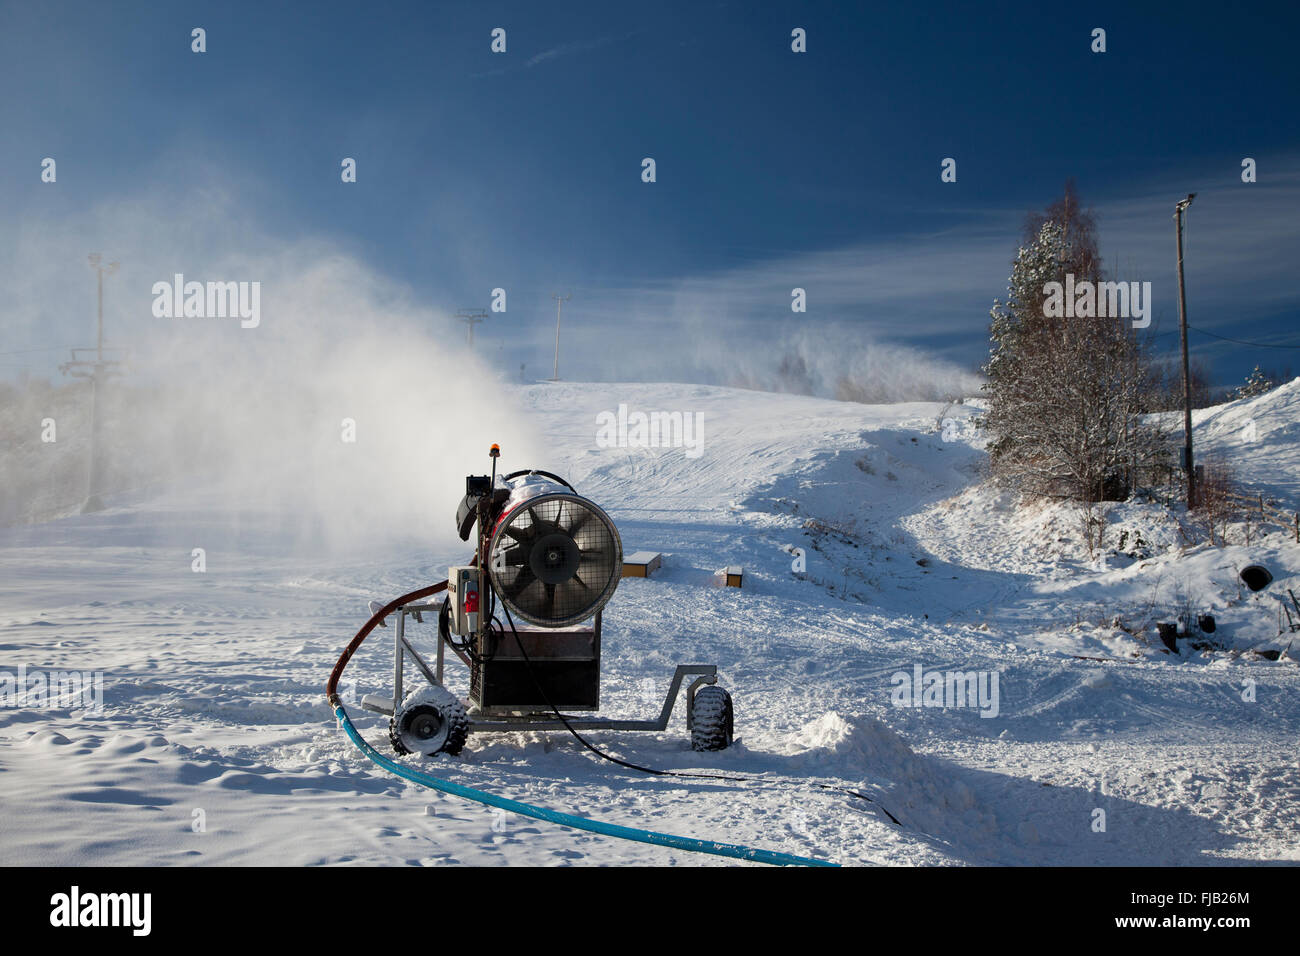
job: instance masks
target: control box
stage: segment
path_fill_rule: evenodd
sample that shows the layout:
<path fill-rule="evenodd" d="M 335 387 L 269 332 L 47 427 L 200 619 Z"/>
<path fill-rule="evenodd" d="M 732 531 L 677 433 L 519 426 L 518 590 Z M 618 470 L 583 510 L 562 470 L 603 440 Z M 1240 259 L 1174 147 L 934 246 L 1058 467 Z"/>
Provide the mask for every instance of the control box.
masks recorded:
<path fill-rule="evenodd" d="M 480 602 L 479 569 L 473 566 L 449 567 L 447 594 L 450 606 L 449 623 L 449 631 L 461 637 L 471 636 L 477 633 L 479 626 Z"/>

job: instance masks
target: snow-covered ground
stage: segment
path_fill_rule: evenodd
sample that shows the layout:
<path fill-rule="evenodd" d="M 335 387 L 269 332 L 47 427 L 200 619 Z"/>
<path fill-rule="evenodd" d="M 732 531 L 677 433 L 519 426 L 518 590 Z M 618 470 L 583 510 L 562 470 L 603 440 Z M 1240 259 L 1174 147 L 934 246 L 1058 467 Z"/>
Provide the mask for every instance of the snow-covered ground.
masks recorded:
<path fill-rule="evenodd" d="M 613 716 L 644 716 L 656 710 L 675 663 L 714 662 L 737 704 L 737 745 L 721 754 L 691 752 L 680 707 L 665 735 L 592 732 L 593 743 L 637 763 L 672 769 L 716 769 L 761 777 L 756 785 L 645 776 L 596 759 L 562 731 L 472 737 L 461 757 L 404 758 L 463 784 L 605 821 L 858 864 L 1181 864 L 1300 859 L 1300 673 L 1278 636 L 1279 593 L 1300 586 L 1300 548 L 1283 529 L 1253 531 L 1251 545 L 1190 546 L 1163 507 L 1132 502 L 1112 507 L 1100 558 L 1082 549 L 1078 511 L 1060 506 L 1022 507 L 982 483 L 983 454 L 970 403 L 872 406 L 714 387 L 680 385 L 542 384 L 507 391 L 547 458 L 522 460 L 503 438 L 502 467 L 557 470 L 613 516 L 627 550 L 663 551 L 664 567 L 651 580 L 625 579 L 605 613 L 602 699 Z M 0 530 L 0 669 L 103 671 L 104 710 L 0 708 L 0 864 L 725 864 L 724 860 L 599 837 L 500 813 L 386 776 L 339 734 L 322 694 L 327 674 L 374 598 L 384 600 L 439 579 L 469 554 L 452 532 L 455 500 L 429 502 L 446 526 L 427 540 L 338 542 L 302 533 L 322 517 L 295 512 L 290 501 L 240 508 L 188 481 L 165 493 L 118 497 L 105 512 Z M 1199 413 L 1197 439 L 1228 454 L 1245 484 L 1300 507 L 1300 379 L 1260 399 Z M 703 450 L 599 447 L 597 413 L 628 409 L 702 414 Z M 920 671 L 972 672 L 989 695 L 977 706 L 897 706 L 899 678 Z M 392 647 L 379 630 L 348 667 L 356 695 L 386 688 Z M 1214 642 L 1189 635 L 1168 655 L 1153 628 L 1188 611 L 1216 615 Z M 1273 571 L 1274 585 L 1256 595 L 1237 585 L 1237 570 L 1257 561 Z M 386 720 L 349 708 L 369 740 L 386 747 Z M 743 564 L 743 589 L 713 587 L 713 571 Z M 860 788 L 876 805 L 810 786 L 816 782 Z M 432 624 L 415 629 L 416 646 L 432 648 Z M 487 455 L 454 466 L 483 474 Z M 191 570 L 196 547 L 205 549 L 206 572 Z"/>

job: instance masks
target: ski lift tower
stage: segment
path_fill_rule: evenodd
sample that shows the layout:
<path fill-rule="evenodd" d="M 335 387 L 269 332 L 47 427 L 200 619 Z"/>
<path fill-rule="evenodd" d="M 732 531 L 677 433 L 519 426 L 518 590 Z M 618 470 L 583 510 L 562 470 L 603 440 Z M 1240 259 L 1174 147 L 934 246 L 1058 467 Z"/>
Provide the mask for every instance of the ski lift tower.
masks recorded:
<path fill-rule="evenodd" d="M 120 264 L 113 261 L 104 266 L 100 253 L 94 253 L 87 258 L 97 273 L 98 296 L 97 303 L 97 344 L 95 348 L 72 348 L 70 360 L 60 365 L 61 372 L 72 377 L 89 379 L 91 383 L 91 435 L 86 497 L 81 508 L 82 514 L 102 510 L 102 486 L 100 424 L 98 411 L 100 382 L 119 372 L 124 363 L 124 355 L 121 349 L 105 349 L 103 331 L 103 279 L 117 270 Z M 119 358 L 108 358 L 105 353 L 116 354 Z"/>
<path fill-rule="evenodd" d="M 488 312 L 481 310 L 461 310 L 456 313 L 456 317 L 467 324 L 468 335 L 467 336 L 467 344 L 472 349 L 474 342 L 474 327 L 488 318 Z"/>

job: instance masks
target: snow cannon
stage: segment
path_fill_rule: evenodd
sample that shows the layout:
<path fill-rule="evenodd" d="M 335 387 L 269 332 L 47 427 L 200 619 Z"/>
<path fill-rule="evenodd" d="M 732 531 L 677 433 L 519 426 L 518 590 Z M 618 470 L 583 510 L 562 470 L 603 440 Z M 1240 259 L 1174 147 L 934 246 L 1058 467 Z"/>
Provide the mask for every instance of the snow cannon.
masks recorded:
<path fill-rule="evenodd" d="M 686 687 L 686 724 L 694 750 L 721 750 L 733 741 L 733 707 L 730 695 L 718 685 L 716 664 L 677 665 L 658 715 L 646 720 L 604 719 L 595 714 L 600 708 L 602 616 L 622 577 L 623 553 L 619 532 L 608 514 L 559 475 L 534 468 L 496 477 L 499 446 L 491 446 L 492 475 L 466 477 L 466 491 L 456 511 L 456 529 L 462 541 L 477 541 L 470 562 L 449 568 L 442 602 L 401 605 L 395 610 L 394 687 L 391 695 L 364 695 L 362 707 L 390 716 L 390 741 L 398 754 L 458 754 L 471 732 L 565 729 L 665 731 L 682 687 Z M 423 624 L 425 613 L 437 620 L 435 657 L 430 663 L 406 636 L 407 618 Z M 445 685 L 448 650 L 468 668 L 468 694 L 462 699 Z M 403 671 L 411 660 L 425 683 L 406 694 Z"/>

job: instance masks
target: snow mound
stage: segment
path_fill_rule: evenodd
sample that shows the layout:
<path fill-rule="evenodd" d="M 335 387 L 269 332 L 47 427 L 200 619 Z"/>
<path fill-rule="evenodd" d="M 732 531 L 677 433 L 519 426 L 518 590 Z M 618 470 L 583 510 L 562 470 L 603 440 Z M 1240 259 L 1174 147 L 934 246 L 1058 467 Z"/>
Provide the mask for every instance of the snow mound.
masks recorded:
<path fill-rule="evenodd" d="M 909 832 L 926 834 L 943 839 L 957 838 L 966 845 L 987 847 L 999 834 L 997 818 L 979 803 L 973 790 L 949 767 L 931 757 L 916 754 L 904 739 L 888 726 L 868 716 L 842 716 L 832 710 L 806 725 L 790 737 L 790 742 L 801 750 L 793 760 L 805 769 L 826 772 L 833 770 L 847 779 L 859 778 L 858 789 L 889 810 Z"/>
<path fill-rule="evenodd" d="M 21 745 L 38 749 L 46 749 L 64 746 L 71 743 L 69 738 L 51 729 L 43 729 L 35 732 Z"/>
<path fill-rule="evenodd" d="M 844 717 L 832 711 L 807 724 L 792 736 L 792 742 L 799 752 L 800 762 L 806 766 L 831 765 L 841 768 L 874 771 L 897 767 L 917 759 L 910 747 L 889 727 L 870 717 L 856 716 Z"/>

